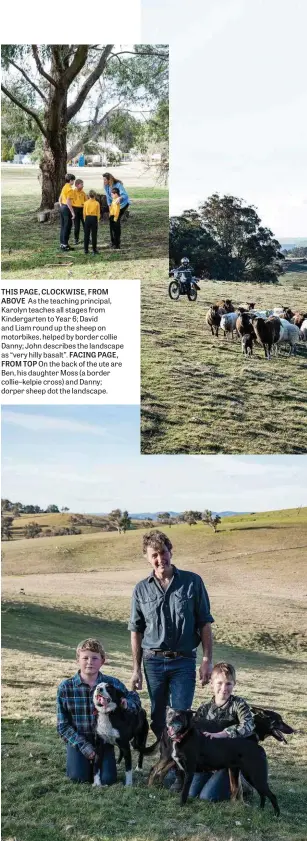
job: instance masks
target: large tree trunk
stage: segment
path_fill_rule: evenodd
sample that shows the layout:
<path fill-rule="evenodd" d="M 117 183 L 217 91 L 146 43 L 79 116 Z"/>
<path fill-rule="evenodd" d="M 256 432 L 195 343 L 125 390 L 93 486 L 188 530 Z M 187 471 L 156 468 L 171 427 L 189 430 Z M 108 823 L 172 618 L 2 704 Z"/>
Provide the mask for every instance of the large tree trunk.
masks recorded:
<path fill-rule="evenodd" d="M 66 150 L 66 134 L 64 143 L 56 144 L 52 146 L 46 140 L 42 159 L 40 162 L 42 192 L 40 210 L 51 209 L 58 200 L 62 188 L 64 184 L 67 165 Z"/>
<path fill-rule="evenodd" d="M 67 87 L 63 83 L 59 69 L 54 62 L 52 68 L 52 75 L 57 83 L 57 88 L 50 85 L 48 102 L 45 111 L 45 122 L 47 133 L 47 137 L 45 141 L 43 154 L 40 164 L 42 183 L 42 193 L 40 209 L 52 209 L 59 198 L 60 193 L 64 183 L 67 164 Z"/>

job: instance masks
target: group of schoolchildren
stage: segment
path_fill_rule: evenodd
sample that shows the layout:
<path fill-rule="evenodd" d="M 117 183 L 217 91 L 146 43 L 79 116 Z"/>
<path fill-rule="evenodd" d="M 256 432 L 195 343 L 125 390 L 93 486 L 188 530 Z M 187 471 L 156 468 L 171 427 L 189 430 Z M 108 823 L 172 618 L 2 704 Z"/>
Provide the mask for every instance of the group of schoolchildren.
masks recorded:
<path fill-rule="evenodd" d="M 84 234 L 84 253 L 88 255 L 90 242 L 94 254 L 98 254 L 97 244 L 98 224 L 100 217 L 100 203 L 94 190 L 90 190 L 87 196 L 85 192 L 83 180 L 67 173 L 59 199 L 61 224 L 60 231 L 60 247 L 62 251 L 75 250 L 69 243 L 72 227 L 74 227 L 74 237 L 75 247 L 79 244 L 80 230 L 81 226 Z M 121 218 L 123 214 L 129 208 L 129 197 L 122 183 L 110 173 L 104 173 L 103 178 L 105 191 L 109 212 L 111 247 L 117 250 L 120 249 L 121 233 Z"/>
<path fill-rule="evenodd" d="M 96 639 L 90 638 L 81 642 L 76 649 L 78 671 L 73 677 L 63 680 L 59 686 L 57 696 L 57 731 L 67 746 L 66 769 L 67 776 L 74 782 L 93 782 L 93 765 L 95 758 L 95 712 L 93 697 L 96 686 L 101 682 L 111 683 L 124 692 L 128 709 L 134 710 L 140 708 L 142 702 L 137 692 L 128 690 L 117 678 L 104 674 L 101 669 L 105 661 L 105 652 L 101 643 Z M 217 663 L 213 669 L 210 683 L 213 694 L 210 702 L 201 705 L 197 712 L 201 717 L 218 722 L 225 718 L 231 725 L 221 732 L 207 734 L 214 738 L 233 738 L 237 736 L 250 737 L 254 730 L 253 714 L 245 699 L 233 694 L 236 678 L 234 666 L 227 663 Z M 203 772 L 194 774 L 189 796 L 206 800 L 230 800 L 230 790 L 228 773 L 226 769 L 212 773 Z M 100 773 L 101 785 L 111 785 L 117 782 L 117 774 L 114 746 L 105 742 Z"/>

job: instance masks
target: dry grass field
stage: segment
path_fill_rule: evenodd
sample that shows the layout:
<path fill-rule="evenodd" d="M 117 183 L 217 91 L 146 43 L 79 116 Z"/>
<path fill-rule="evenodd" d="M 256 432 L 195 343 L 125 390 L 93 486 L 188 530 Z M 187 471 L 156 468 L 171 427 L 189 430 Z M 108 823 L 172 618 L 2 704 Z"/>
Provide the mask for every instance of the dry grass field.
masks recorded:
<path fill-rule="evenodd" d="M 215 662 L 222 658 L 234 663 L 238 674 L 238 691 L 253 702 L 278 709 L 298 731 L 285 746 L 266 741 L 272 787 L 279 798 L 282 816 L 277 824 L 269 807 L 261 814 L 256 796 L 251 805 L 189 803 L 184 810 L 178 811 L 178 796 L 164 791 L 147 789 L 145 783 L 150 760 L 146 761 L 145 774 L 135 773 L 135 786 L 130 792 L 122 788 L 122 770 L 117 786 L 99 791 L 73 785 L 65 779 L 65 751 L 55 732 L 55 694 L 58 681 L 74 672 L 74 652 L 77 641 L 90 635 L 103 639 L 109 657 L 105 672 L 117 675 L 129 685 L 131 661 L 127 623 L 132 586 L 148 572 L 141 554 L 142 529 L 121 535 L 114 533 L 85 534 L 74 536 L 12 541 L 3 543 L 3 739 L 4 767 L 2 841 L 63 841 L 70 838 L 80 841 L 218 841 L 306 841 L 305 800 L 307 745 L 305 732 L 307 679 L 304 613 L 306 592 L 307 508 L 225 518 L 216 536 L 205 526 L 174 525 L 169 532 L 174 545 L 174 560 L 178 566 L 200 572 L 209 590 L 215 622 Z M 209 696 L 209 690 L 197 687 L 194 705 Z M 147 692 L 142 690 L 142 701 L 148 710 Z"/>
<path fill-rule="evenodd" d="M 143 454 L 164 453 L 242 453 L 249 454 L 288 453 L 307 454 L 307 345 L 301 341 L 294 357 L 288 358 L 282 349 L 278 358 L 266 361 L 262 347 L 256 345 L 252 358 L 242 358 L 241 342 L 212 336 L 204 317 L 212 302 L 230 297 L 236 306 L 247 300 L 255 302 L 257 308 L 269 308 L 280 305 L 289 305 L 293 309 L 307 311 L 307 272 L 287 272 L 277 287 L 262 285 L 214 281 L 202 282 L 196 303 L 190 303 L 185 295 L 176 303 L 168 298 L 168 280 L 161 277 L 158 283 L 143 285 L 142 306 L 142 448 Z"/>

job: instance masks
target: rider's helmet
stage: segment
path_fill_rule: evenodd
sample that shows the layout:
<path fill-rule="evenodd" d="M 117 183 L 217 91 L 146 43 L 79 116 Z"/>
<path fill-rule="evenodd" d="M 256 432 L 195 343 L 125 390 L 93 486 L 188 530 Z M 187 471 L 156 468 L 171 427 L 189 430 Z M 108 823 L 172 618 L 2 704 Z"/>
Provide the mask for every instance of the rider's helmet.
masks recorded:
<path fill-rule="evenodd" d="M 189 263 L 189 258 L 185 257 L 184 256 L 181 260 L 181 264 L 187 266 Z"/>

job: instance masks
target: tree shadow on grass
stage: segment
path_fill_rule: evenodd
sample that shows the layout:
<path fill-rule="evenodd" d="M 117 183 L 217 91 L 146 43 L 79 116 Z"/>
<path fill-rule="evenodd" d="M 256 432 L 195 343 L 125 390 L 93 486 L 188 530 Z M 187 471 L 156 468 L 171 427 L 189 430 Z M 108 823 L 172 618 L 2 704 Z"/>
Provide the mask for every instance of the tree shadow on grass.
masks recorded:
<path fill-rule="evenodd" d="M 286 270 L 286 274 L 296 272 L 294 273 L 300 272 L 304 272 L 304 274 L 307 270 L 307 261 L 302 261 L 304 262 L 298 261 L 291 261 L 287 266 Z"/>
<path fill-rule="evenodd" d="M 65 272 L 83 264 L 85 268 L 96 266 L 97 269 L 101 264 L 120 265 L 123 260 L 133 261 L 168 257 L 168 206 L 166 198 L 162 204 L 150 198 L 145 203 L 136 201 L 136 210 L 127 225 L 123 225 L 122 238 L 122 252 L 116 254 L 108 248 L 109 239 L 108 226 L 101 223 L 98 232 L 98 247 L 100 251 L 96 258 L 91 254 L 85 255 L 82 248 L 69 252 L 68 259 L 64 260 L 59 248 L 59 224 L 54 222 L 41 225 L 37 222 L 35 216 L 25 216 L 21 219 L 15 217 L 15 222 L 11 223 L 9 215 L 5 216 L 2 232 L 2 272 L 19 271 L 19 272 L 42 268 L 49 269 L 62 267 Z"/>
<path fill-rule="evenodd" d="M 276 670 L 280 670 L 286 668 L 293 668 L 293 666 L 306 668 L 302 660 L 295 660 L 293 655 L 288 657 L 276 655 L 267 651 L 254 650 L 225 643 L 215 643 L 214 648 L 214 658 L 215 662 L 228 662 L 235 664 L 236 669 L 248 669 L 270 672 Z"/>
<path fill-rule="evenodd" d="M 266 524 L 262 525 L 258 525 L 252 524 L 251 525 L 241 526 L 238 529 L 238 526 L 228 527 L 227 531 L 231 532 L 232 531 L 240 531 L 259 530 L 277 530 L 281 529 L 279 524 L 273 525 Z M 287 522 L 285 525 L 288 526 Z"/>
<path fill-rule="evenodd" d="M 54 658 L 75 659 L 76 646 L 80 640 L 90 637 L 98 638 L 102 641 L 109 655 L 120 651 L 125 658 L 130 656 L 130 637 L 126 622 L 105 620 L 89 615 L 53 607 L 39 605 L 28 602 L 5 601 L 2 613 L 2 647 Z M 251 650 L 234 645 L 215 643 L 214 661 L 235 662 L 237 668 L 250 668 L 269 671 L 295 665 L 295 660 L 291 657 L 277 656 L 273 653 Z M 297 660 L 297 666 L 301 665 L 301 661 Z"/>
<path fill-rule="evenodd" d="M 21 651 L 51 657 L 70 659 L 75 660 L 76 645 L 83 639 L 91 637 L 100 639 L 108 654 L 120 650 L 126 655 L 130 650 L 130 640 L 126 622 L 103 620 L 96 616 L 84 614 L 59 608 L 39 605 L 28 602 L 16 602 L 7 600 L 3 603 L 2 616 L 2 647 L 10 649 L 17 649 Z"/>

